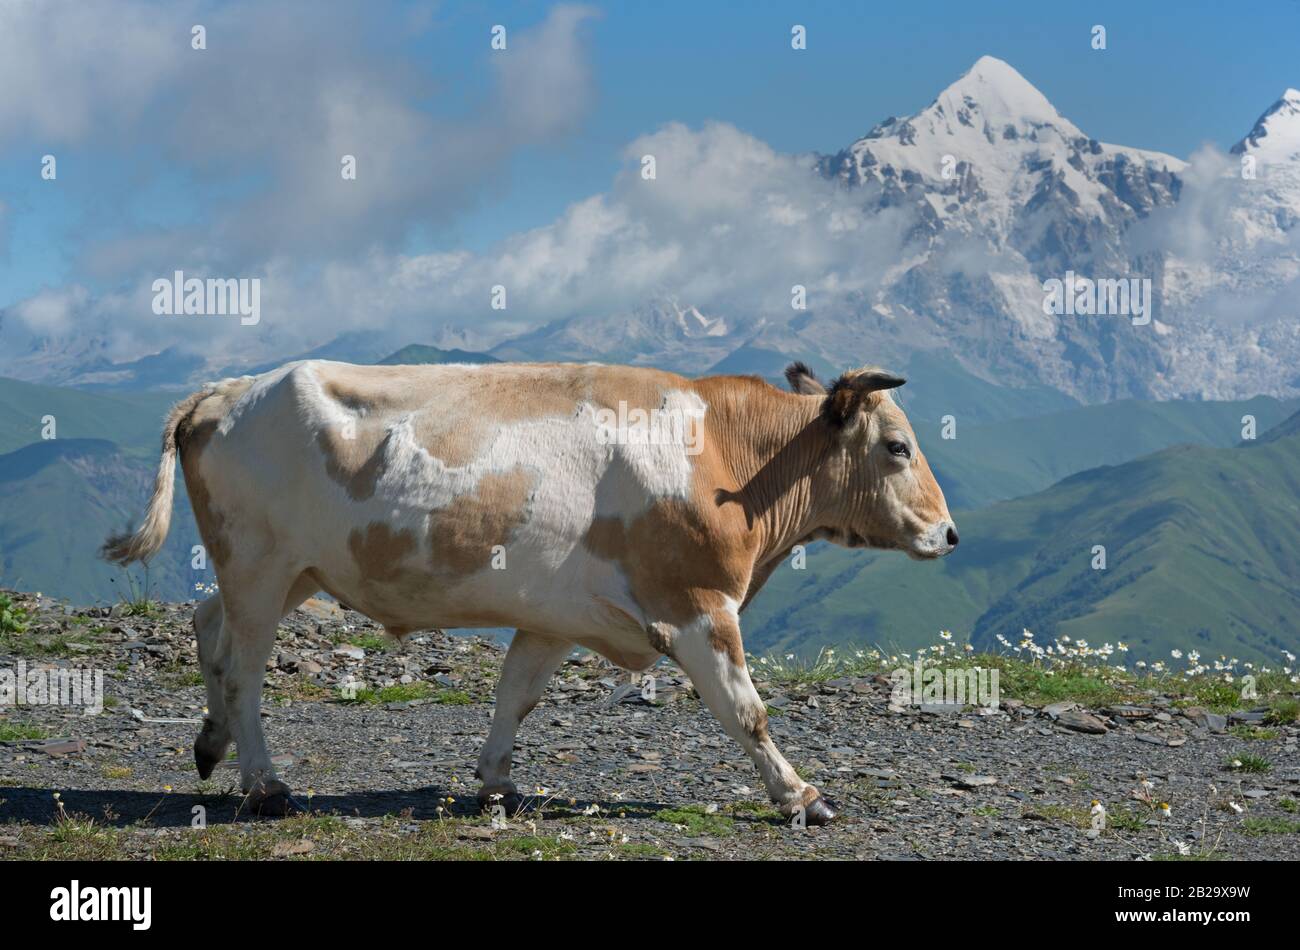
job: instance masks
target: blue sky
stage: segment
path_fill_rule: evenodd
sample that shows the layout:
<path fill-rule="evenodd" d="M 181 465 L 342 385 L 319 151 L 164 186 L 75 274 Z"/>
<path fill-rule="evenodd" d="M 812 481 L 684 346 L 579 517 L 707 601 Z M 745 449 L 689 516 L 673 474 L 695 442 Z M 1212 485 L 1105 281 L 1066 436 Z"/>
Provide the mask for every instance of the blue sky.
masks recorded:
<path fill-rule="evenodd" d="M 888 116 L 915 112 L 985 53 L 1009 61 L 1084 131 L 1099 139 L 1187 156 L 1203 142 L 1229 147 L 1287 86 L 1300 86 L 1300 2 L 1276 0 L 1232 10 L 1218 3 L 936 3 L 606 3 L 575 27 L 591 98 L 541 130 L 523 129 L 451 193 L 400 216 L 396 234 L 383 230 L 385 218 L 355 213 L 342 228 L 355 241 L 342 247 L 297 236 L 276 246 L 306 267 L 337 254 L 355 257 L 374 228 L 374 243 L 410 253 L 464 248 L 478 253 L 510 235 L 555 221 L 574 201 L 609 190 L 630 142 L 670 123 L 726 122 L 780 152 L 834 151 Z M 241 137 L 238 112 L 207 151 L 169 145 L 168 112 L 170 62 L 160 54 L 155 89 L 134 89 L 134 71 L 149 72 L 143 60 L 124 57 L 69 92 L 92 116 L 80 132 L 47 128 L 22 108 L 33 70 L 0 77 L 10 107 L 0 106 L 0 309 L 47 288 L 75 283 L 100 291 L 132 276 L 120 256 L 137 254 L 140 242 L 179 245 L 257 231 L 276 215 L 215 225 L 220 208 L 294 180 L 281 155 L 280 180 L 254 147 L 225 157 L 220 136 Z M 508 99 L 491 96 L 495 68 L 487 43 L 490 25 L 502 22 L 515 37 L 542 26 L 554 9 L 539 3 L 344 5 L 289 5 L 325 35 L 318 56 L 357 59 L 359 71 L 401 105 L 444 122 L 479 122 Z M 218 65 L 203 91 L 217 99 L 243 39 L 247 7 L 196 2 L 158 16 L 147 3 L 96 3 L 98 40 L 111 45 L 128 22 L 165 23 L 185 42 L 188 21 L 204 19 L 219 25 L 207 61 Z M 139 106 L 119 125 L 96 120 L 95 92 L 119 99 L 118 83 Z M 331 31 L 329 12 L 378 10 L 381 16 Z M 56 62 L 45 76 L 38 56 L 34 72 L 55 87 L 39 108 L 63 109 Z M 49 150 L 60 158 L 58 183 L 38 179 L 39 160 Z M 792 23 L 808 29 L 808 50 L 789 49 Z M 1106 25 L 1108 49 L 1090 49 L 1092 25 Z M 307 51 L 301 63 L 329 77 L 333 62 L 313 64 Z M 40 42 L 14 31 L 8 42 L 38 47 Z M 315 221 L 303 230 L 325 236 L 330 228 Z M 55 7 L 50 19 L 68 18 L 70 7 Z"/>

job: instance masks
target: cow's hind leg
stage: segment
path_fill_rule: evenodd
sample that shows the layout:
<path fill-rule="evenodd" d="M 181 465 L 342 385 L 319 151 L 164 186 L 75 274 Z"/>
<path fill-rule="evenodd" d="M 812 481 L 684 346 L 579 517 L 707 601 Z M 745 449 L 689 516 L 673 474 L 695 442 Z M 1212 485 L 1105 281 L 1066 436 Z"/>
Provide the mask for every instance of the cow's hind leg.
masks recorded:
<path fill-rule="evenodd" d="M 199 605 L 195 612 L 194 620 L 200 665 L 206 686 L 208 711 L 202 729 L 194 744 L 196 766 L 201 779 L 207 779 L 225 756 L 232 738 L 229 715 L 226 704 L 226 682 L 230 656 L 230 642 L 223 620 L 222 596 L 215 593 Z M 288 614 L 319 589 L 318 583 L 306 573 L 296 580 L 281 608 L 281 617 Z"/>
<path fill-rule="evenodd" d="M 701 698 L 718 719 L 726 732 L 742 746 L 755 764 L 773 801 L 787 818 L 801 812 L 808 825 L 826 824 L 836 816 L 835 807 L 820 796 L 816 787 L 803 781 L 785 759 L 770 738 L 766 708 L 753 685 L 745 662 L 735 602 L 726 600 L 679 629 L 660 633 L 661 638 L 667 638 L 670 654 L 689 676 Z"/>
<path fill-rule="evenodd" d="M 199 605 L 195 612 L 193 623 L 196 635 L 198 657 L 207 692 L 207 715 L 194 745 L 195 762 L 201 779 L 207 779 L 225 755 L 232 737 L 225 702 L 225 676 L 229 654 L 222 637 L 223 625 L 221 595 L 214 594 Z"/>
<path fill-rule="evenodd" d="M 246 806 L 253 812 L 266 815 L 283 815 L 295 809 L 288 786 L 279 780 L 272 765 L 261 722 L 261 697 L 267 660 L 273 646 L 278 623 L 294 596 L 303 591 L 303 599 L 312 591 L 297 573 L 276 570 L 273 565 L 262 563 L 254 570 L 241 570 L 220 575 L 223 614 L 221 640 L 225 655 L 223 697 L 230 730 L 238 749 L 242 787 L 247 795 Z"/>
<path fill-rule="evenodd" d="M 509 815 L 513 815 L 522 806 L 522 799 L 510 777 L 514 743 L 521 722 L 540 700 L 547 683 L 571 650 L 571 643 L 519 629 L 513 638 L 505 659 L 496 692 L 496 702 L 490 734 L 480 753 L 475 774 L 484 782 L 478 795 L 479 804 L 486 809 L 499 803 Z"/>

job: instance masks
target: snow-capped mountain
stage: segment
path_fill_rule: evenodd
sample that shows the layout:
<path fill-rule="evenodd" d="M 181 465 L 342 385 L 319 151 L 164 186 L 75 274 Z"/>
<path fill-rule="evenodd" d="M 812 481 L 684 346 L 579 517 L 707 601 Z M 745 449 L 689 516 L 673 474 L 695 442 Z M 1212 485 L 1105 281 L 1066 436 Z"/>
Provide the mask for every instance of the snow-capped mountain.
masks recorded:
<path fill-rule="evenodd" d="M 1290 396 L 1300 389 L 1300 306 L 1296 305 L 1300 282 L 1300 108 L 1300 91 L 1290 89 L 1257 120 L 1250 132 L 1231 149 L 1230 160 L 1211 182 L 1203 183 L 1177 211 L 1175 240 L 1165 241 L 1164 266 L 1165 307 L 1181 317 L 1177 332 L 1169 334 L 1170 372 L 1166 381 L 1170 391 L 1197 393 L 1211 397 L 1259 392 Z"/>
<path fill-rule="evenodd" d="M 1300 273 L 1300 92 L 1288 90 L 1232 152 L 1253 158 L 1252 179 L 1236 163 L 1209 156 L 1197 167 L 1162 153 L 1103 143 L 1085 134 L 1010 65 L 985 56 L 925 108 L 909 117 L 887 119 L 841 152 L 817 160 L 819 172 L 843 183 L 853 200 L 914 210 L 917 252 L 899 265 L 872 299 L 846 300 L 793 325 L 767 327 L 750 342 L 767 348 L 816 353 L 829 359 L 850 352 L 903 366 L 918 350 L 944 354 L 978 376 L 1012 386 L 1045 385 L 1087 402 L 1128 397 L 1234 398 L 1264 393 L 1287 397 L 1300 391 L 1300 329 L 1294 300 Z M 1069 273 L 1093 279 L 1150 279 L 1152 318 L 1142 326 L 1123 316 L 1044 312 L 1044 281 L 1065 280 Z"/>
<path fill-rule="evenodd" d="M 854 186 L 876 183 L 883 205 L 915 201 L 932 233 L 951 231 L 974 233 L 999 248 L 1014 247 L 1034 259 L 1072 253 L 1067 233 L 1051 227 L 1034 227 L 1035 219 L 1068 216 L 1077 224 L 1096 222 L 1100 232 L 1125 226 L 1134 217 L 1176 200 L 1184 162 L 1171 156 L 1097 142 L 1060 114 L 1042 94 L 1007 63 L 986 55 L 923 110 L 908 118 L 889 118 L 842 152 L 821 160 L 821 171 Z"/>

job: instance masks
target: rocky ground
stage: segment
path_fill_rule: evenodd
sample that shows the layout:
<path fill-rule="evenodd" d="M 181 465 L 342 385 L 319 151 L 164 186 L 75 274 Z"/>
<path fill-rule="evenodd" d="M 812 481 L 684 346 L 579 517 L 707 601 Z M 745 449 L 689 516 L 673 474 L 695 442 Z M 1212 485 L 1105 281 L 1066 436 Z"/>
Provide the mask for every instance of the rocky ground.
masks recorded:
<path fill-rule="evenodd" d="M 205 703 L 189 621 L 193 605 L 125 605 L 78 609 L 30 595 L 9 594 L 23 630 L 0 635 L 0 671 L 72 666 L 104 670 L 106 703 L 98 716 L 65 706 L 0 706 L 0 858 L 504 858 L 685 859 L 784 858 L 1140 860 L 1151 858 L 1300 858 L 1300 726 L 1271 707 L 1217 709 L 1154 690 L 1087 709 L 1070 699 L 1044 704 L 1006 696 L 997 709 L 893 705 L 889 681 L 880 675 L 760 681 L 774 739 L 795 766 L 841 806 L 841 819 L 825 828 L 791 828 L 769 805 L 753 767 L 698 701 L 680 669 L 660 666 L 652 702 L 600 658 L 577 654 L 565 665 L 520 733 L 514 776 L 537 806 L 496 826 L 475 807 L 474 759 L 490 725 L 493 687 L 504 649 L 489 639 L 426 633 L 396 647 L 367 619 L 322 601 L 311 601 L 283 622 L 265 691 L 266 732 L 281 773 L 310 813 L 285 820 L 259 819 L 243 811 L 235 762 L 200 782 L 190 752 Z M 1106 810 L 1105 828 L 1094 828 L 1094 801 Z"/>

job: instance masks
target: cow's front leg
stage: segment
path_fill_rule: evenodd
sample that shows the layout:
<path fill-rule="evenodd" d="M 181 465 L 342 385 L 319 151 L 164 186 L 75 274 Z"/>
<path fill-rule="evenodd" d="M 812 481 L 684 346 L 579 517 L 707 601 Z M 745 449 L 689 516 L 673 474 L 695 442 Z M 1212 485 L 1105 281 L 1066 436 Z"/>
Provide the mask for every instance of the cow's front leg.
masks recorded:
<path fill-rule="evenodd" d="M 671 655 L 690 677 L 697 691 L 730 736 L 740 743 L 756 765 L 770 796 L 786 817 L 792 817 L 801 807 L 807 824 L 825 824 L 836 816 L 835 808 L 821 797 L 816 787 L 803 781 L 781 754 L 770 738 L 766 708 L 752 683 L 745 660 L 735 600 L 723 597 L 718 605 L 706 610 L 700 617 L 670 632 L 660 631 L 661 640 L 666 634 L 671 644 Z"/>
<path fill-rule="evenodd" d="M 521 722 L 539 701 L 549 680 L 570 652 L 572 645 L 565 641 L 517 629 L 505 658 L 496 691 L 496 702 L 490 734 L 480 753 L 475 774 L 484 782 L 477 797 L 481 807 L 490 808 L 495 795 L 503 796 L 497 800 L 509 815 L 516 814 L 523 801 L 510 777 L 514 743 Z"/>

